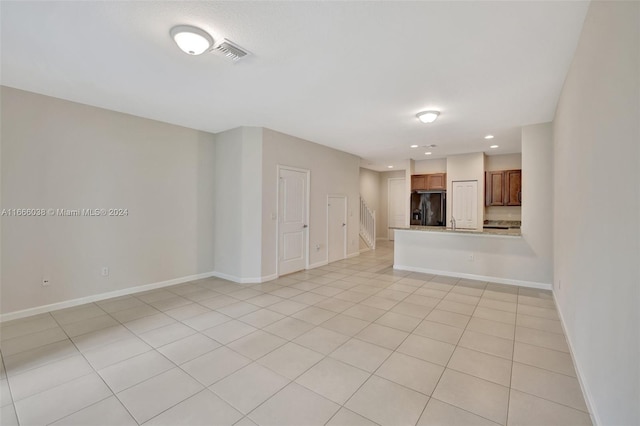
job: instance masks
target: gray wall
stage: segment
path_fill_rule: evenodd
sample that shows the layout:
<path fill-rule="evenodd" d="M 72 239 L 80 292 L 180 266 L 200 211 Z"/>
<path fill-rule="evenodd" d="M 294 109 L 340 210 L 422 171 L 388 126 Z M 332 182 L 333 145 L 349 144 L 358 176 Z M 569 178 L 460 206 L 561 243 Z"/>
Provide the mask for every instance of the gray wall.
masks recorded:
<path fill-rule="evenodd" d="M 640 79 L 639 52 L 640 4 L 636 2 L 599 2 L 591 2 L 577 50 L 562 91 L 554 122 L 554 221 L 555 293 L 579 373 L 598 424 L 606 425 L 640 425 L 640 343 L 639 339 L 640 267 L 640 143 Z"/>
<path fill-rule="evenodd" d="M 1 217 L 2 235 L 1 310 L 2 314 L 29 308 L 213 271 L 214 135 L 150 120 L 9 88 L 1 87 L 1 175 L 1 205 L 2 209 L 21 208 L 127 208 L 128 217 Z M 111 268 L 108 279 L 99 275 L 103 266 Z M 47 288 L 40 285 L 44 276 L 52 282 Z"/>

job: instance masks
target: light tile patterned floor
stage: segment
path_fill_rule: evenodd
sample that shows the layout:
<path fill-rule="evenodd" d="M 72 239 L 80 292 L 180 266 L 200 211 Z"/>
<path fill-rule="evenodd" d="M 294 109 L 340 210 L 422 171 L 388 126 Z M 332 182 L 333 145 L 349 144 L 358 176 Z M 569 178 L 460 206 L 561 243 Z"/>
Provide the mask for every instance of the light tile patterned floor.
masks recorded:
<path fill-rule="evenodd" d="M 393 244 L 383 242 L 378 249 L 353 258 L 258 285 L 241 285 L 218 279 L 208 279 L 67 309 L 1 324 L 0 424 L 112 425 L 159 424 L 170 425 L 433 425 L 437 424 L 512 425 L 582 425 L 591 424 L 550 292 L 392 270 Z"/>

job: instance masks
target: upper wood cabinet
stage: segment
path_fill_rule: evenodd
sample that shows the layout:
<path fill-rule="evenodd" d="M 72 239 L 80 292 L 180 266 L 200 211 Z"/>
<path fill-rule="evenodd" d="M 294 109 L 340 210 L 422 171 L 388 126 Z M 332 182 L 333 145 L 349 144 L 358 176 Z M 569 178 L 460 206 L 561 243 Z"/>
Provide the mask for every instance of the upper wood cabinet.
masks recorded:
<path fill-rule="evenodd" d="M 446 190 L 446 184 L 447 186 L 446 177 L 446 173 L 438 173 L 436 174 L 430 174 L 426 175 L 427 190 Z"/>
<path fill-rule="evenodd" d="M 485 206 L 500 206 L 504 205 L 504 171 L 491 171 L 486 173 L 485 188 Z"/>
<path fill-rule="evenodd" d="M 504 201 L 504 205 L 509 206 L 521 206 L 521 170 L 506 170 L 505 173 L 505 182 Z"/>
<path fill-rule="evenodd" d="M 485 206 L 521 206 L 521 170 L 507 170 L 505 171 L 490 171 L 485 173 L 486 177 L 485 184 Z"/>
<path fill-rule="evenodd" d="M 412 191 L 425 190 L 446 190 L 446 173 L 438 173 L 432 174 L 411 175 L 411 187 Z"/>
<path fill-rule="evenodd" d="M 426 175 L 412 175 L 411 178 L 411 187 L 412 191 L 419 190 L 426 190 L 427 186 L 427 182 Z"/>

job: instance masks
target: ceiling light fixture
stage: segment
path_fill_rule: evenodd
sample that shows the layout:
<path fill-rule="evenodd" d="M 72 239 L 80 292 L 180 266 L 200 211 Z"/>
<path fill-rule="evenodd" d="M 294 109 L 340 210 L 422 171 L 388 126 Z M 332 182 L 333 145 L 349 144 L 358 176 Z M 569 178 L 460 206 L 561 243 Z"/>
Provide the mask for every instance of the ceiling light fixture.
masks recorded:
<path fill-rule="evenodd" d="M 491 149 L 495 149 L 499 147 L 498 145 L 491 145 L 490 147 Z"/>
<path fill-rule="evenodd" d="M 185 25 L 174 26 L 170 31 L 170 35 L 181 50 L 190 55 L 199 55 L 210 49 L 213 45 L 214 40 L 208 33 L 201 29 L 196 27 Z"/>
<path fill-rule="evenodd" d="M 487 135 L 483 138 L 488 140 L 490 139 L 492 139 L 495 137 L 492 135 Z"/>
<path fill-rule="evenodd" d="M 395 167 L 392 165 L 388 165 L 387 168 L 391 169 L 391 168 Z"/>
<path fill-rule="evenodd" d="M 438 117 L 440 113 L 439 111 L 431 110 L 429 111 L 424 111 L 420 112 L 415 116 L 423 123 L 431 123 L 435 121 Z"/>
<path fill-rule="evenodd" d="M 415 144 L 413 145 L 411 145 L 410 148 L 416 148 L 419 146 Z"/>
<path fill-rule="evenodd" d="M 425 155 L 432 155 L 432 152 L 425 152 Z"/>

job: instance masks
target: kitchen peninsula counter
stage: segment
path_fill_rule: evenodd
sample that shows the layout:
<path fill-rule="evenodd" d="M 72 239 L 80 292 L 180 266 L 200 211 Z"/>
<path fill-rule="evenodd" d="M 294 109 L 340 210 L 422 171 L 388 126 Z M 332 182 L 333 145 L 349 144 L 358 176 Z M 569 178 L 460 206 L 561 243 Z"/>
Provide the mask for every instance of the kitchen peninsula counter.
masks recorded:
<path fill-rule="evenodd" d="M 521 231 L 519 228 L 499 229 L 490 229 L 492 228 L 477 230 L 479 229 L 457 229 L 447 228 L 440 226 L 415 226 L 413 225 L 408 228 L 400 227 L 395 227 L 389 228 L 394 230 L 407 231 L 430 232 L 445 234 L 449 233 L 452 234 L 462 235 L 466 234 L 471 235 L 517 237 L 521 237 Z"/>
<path fill-rule="evenodd" d="M 480 281 L 547 289 L 551 289 L 551 285 L 544 277 L 545 271 L 541 270 L 541 263 L 550 257 L 549 252 L 537 252 L 531 241 L 532 236 L 526 233 L 522 234 L 518 228 L 500 229 L 489 228 L 477 230 L 452 229 L 443 227 L 413 226 L 405 228 L 394 228 L 394 269 L 425 273 L 433 275 L 450 276 Z"/>

